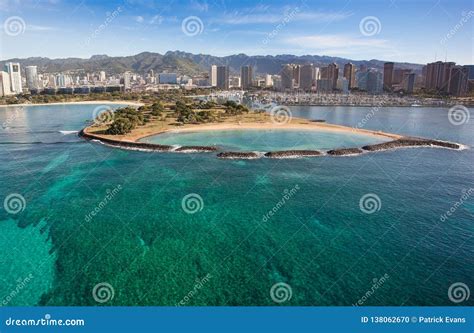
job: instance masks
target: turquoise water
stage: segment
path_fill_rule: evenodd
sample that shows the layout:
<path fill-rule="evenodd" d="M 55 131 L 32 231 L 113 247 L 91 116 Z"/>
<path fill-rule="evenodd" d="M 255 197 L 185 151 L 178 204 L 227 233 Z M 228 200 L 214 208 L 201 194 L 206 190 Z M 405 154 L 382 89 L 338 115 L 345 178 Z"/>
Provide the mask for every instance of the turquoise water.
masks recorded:
<path fill-rule="evenodd" d="M 294 149 L 306 149 L 325 150 L 337 148 L 360 147 L 364 145 L 378 143 L 388 141 L 383 138 L 376 137 L 351 133 L 320 131 L 272 130 L 221 130 L 223 131 L 201 132 L 166 133 L 142 139 L 143 142 L 157 143 L 159 144 L 184 146 L 189 145 L 198 145 L 217 146 L 223 150 L 242 151 L 270 151 Z"/>
<path fill-rule="evenodd" d="M 474 197 L 470 196 L 446 221 L 440 219 L 474 184 L 474 150 L 407 149 L 348 157 L 325 157 L 290 160 L 263 159 L 247 161 L 218 160 L 214 154 L 149 153 L 116 149 L 79 139 L 75 134 L 64 135 L 60 131 L 80 130 L 92 115 L 95 105 L 0 108 L 0 141 L 0 194 L 2 203 L 9 194 L 18 193 L 25 198 L 24 210 L 14 215 L 0 208 L 0 295 L 3 299 L 17 288 L 19 279 L 33 276 L 7 305 L 176 305 L 193 291 L 185 305 L 352 305 L 362 298 L 385 273 L 390 277 L 362 304 L 367 305 L 456 305 L 449 300 L 448 287 L 455 282 L 462 282 L 474 289 Z M 455 127 L 449 123 L 446 108 L 381 108 L 365 123 L 364 128 L 455 141 L 474 147 L 474 122 Z M 327 107 L 294 107 L 293 115 L 355 127 L 370 112 L 371 108 Z M 270 296 L 271 286 L 282 281 L 291 286 L 292 298 L 283 303 L 275 303 Z M 115 296 L 104 303 L 97 302 L 92 293 L 94 286 L 105 281 L 112 286 Z M 360 198 L 371 192 L 380 198 L 379 210 L 367 215 L 359 207 Z M 183 209 L 183 197 L 198 194 L 197 207 L 190 204 Z M 210 278 L 198 289 L 194 286 L 208 274 Z M 472 297 L 459 305 L 474 305 Z M 286 195 L 285 204 L 279 204 Z"/>

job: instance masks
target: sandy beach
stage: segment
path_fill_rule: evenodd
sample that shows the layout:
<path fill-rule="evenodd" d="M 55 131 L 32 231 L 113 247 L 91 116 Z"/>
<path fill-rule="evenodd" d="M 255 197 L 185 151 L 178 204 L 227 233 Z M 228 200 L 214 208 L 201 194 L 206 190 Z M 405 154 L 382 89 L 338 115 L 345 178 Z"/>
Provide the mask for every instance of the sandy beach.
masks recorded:
<path fill-rule="evenodd" d="M 105 138 L 120 141 L 137 142 L 141 139 L 152 136 L 165 133 L 174 133 L 210 131 L 241 130 L 291 130 L 314 131 L 322 131 L 346 133 L 375 136 L 382 138 L 398 139 L 403 137 L 401 135 L 379 131 L 375 131 L 325 123 L 311 122 L 304 119 L 294 118 L 290 122 L 282 124 L 277 124 L 269 121 L 263 122 L 233 122 L 202 124 L 187 124 L 181 127 L 176 127 L 172 128 L 166 127 L 159 128 L 155 127 L 146 127 L 135 130 L 126 135 L 112 135 L 98 134 L 95 127 L 89 127 L 84 129 L 85 133 L 96 136 L 98 138 Z"/>

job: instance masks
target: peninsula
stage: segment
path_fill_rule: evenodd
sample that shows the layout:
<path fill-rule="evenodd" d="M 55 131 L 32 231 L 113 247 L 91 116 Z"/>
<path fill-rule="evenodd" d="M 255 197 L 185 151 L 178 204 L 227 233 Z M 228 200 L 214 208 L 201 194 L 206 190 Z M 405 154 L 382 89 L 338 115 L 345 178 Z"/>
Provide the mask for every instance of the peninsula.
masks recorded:
<path fill-rule="evenodd" d="M 336 156 L 353 155 L 402 147 L 430 147 L 434 146 L 452 149 L 462 149 L 460 144 L 428 139 L 406 137 L 396 134 L 331 124 L 324 122 L 292 117 L 289 109 L 283 106 L 278 107 L 270 113 L 252 110 L 240 104 L 230 101 L 221 104 L 214 102 L 192 102 L 179 100 L 175 103 L 164 103 L 156 102 L 150 105 L 143 105 L 137 108 L 131 107 L 120 108 L 113 112 L 109 110 L 97 115 L 92 124 L 81 131 L 80 135 L 86 139 L 99 141 L 105 144 L 119 148 L 152 151 L 163 151 L 180 153 L 199 152 L 214 152 L 219 151 L 219 147 L 213 146 L 202 146 L 197 143 L 195 145 L 178 147 L 144 142 L 139 141 L 147 137 L 165 133 L 177 133 L 204 131 L 243 130 L 268 130 L 323 131 L 349 133 L 379 137 L 383 141 L 389 141 L 362 147 L 344 148 L 322 152 L 315 150 L 297 150 L 266 152 L 261 153 L 253 152 L 229 152 L 221 151 L 216 155 L 220 158 L 231 158 L 253 159 L 262 157 L 277 158 L 309 157 L 327 155 Z"/>

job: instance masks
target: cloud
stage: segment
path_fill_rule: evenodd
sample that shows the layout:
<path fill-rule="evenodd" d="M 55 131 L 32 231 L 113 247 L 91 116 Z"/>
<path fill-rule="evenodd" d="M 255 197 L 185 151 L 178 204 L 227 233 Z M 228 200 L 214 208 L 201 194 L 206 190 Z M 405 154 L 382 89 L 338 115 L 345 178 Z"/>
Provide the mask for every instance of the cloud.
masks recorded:
<path fill-rule="evenodd" d="M 55 28 L 47 26 L 33 25 L 28 24 L 26 28 L 27 31 L 51 31 L 56 30 Z"/>
<path fill-rule="evenodd" d="M 291 15 L 293 21 L 311 21 L 314 23 L 330 22 L 343 20 L 351 16 L 353 14 L 348 12 L 344 13 L 326 12 L 313 12 L 305 11 L 297 6 L 293 8 L 289 8 L 279 13 L 250 14 L 242 12 L 235 12 L 228 14 L 226 14 L 216 20 L 216 22 L 220 23 L 237 25 L 238 24 L 266 24 L 270 23 L 273 24 L 280 23 L 286 16 Z"/>
<path fill-rule="evenodd" d="M 205 1 L 201 2 L 193 0 L 191 3 L 190 7 L 200 12 L 208 12 L 209 8 L 209 6 L 207 2 Z"/>
<path fill-rule="evenodd" d="M 163 21 L 163 17 L 159 15 L 156 15 L 154 16 L 150 19 L 149 24 L 161 24 Z"/>
<path fill-rule="evenodd" d="M 298 46 L 303 47 L 318 49 L 339 49 L 337 48 L 345 49 L 353 47 L 365 47 L 386 48 L 390 47 L 387 40 L 382 39 L 370 38 L 365 38 L 355 37 L 347 35 L 311 35 L 309 36 L 301 36 L 289 38 L 285 40 L 287 43 Z"/>
<path fill-rule="evenodd" d="M 135 16 L 134 18 L 137 23 L 143 23 L 144 21 L 144 20 L 143 16 Z"/>

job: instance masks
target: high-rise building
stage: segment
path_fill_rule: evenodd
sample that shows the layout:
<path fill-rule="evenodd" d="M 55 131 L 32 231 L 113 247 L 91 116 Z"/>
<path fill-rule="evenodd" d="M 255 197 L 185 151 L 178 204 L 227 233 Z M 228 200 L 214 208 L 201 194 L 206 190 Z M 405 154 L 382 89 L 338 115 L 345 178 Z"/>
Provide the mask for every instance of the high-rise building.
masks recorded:
<path fill-rule="evenodd" d="M 6 96 L 11 94 L 10 82 L 10 78 L 8 73 L 3 71 L 0 71 L 0 96 Z"/>
<path fill-rule="evenodd" d="M 449 84 L 451 73 L 451 69 L 455 66 L 455 62 L 444 62 L 438 61 L 431 63 L 427 64 L 426 68 L 425 87 L 428 90 L 439 92 L 448 93 Z"/>
<path fill-rule="evenodd" d="M 160 84 L 177 84 L 177 74 L 175 73 L 160 73 L 159 75 L 158 73 L 159 83 Z"/>
<path fill-rule="evenodd" d="M 241 87 L 241 78 L 237 76 L 233 77 L 231 77 L 229 81 L 230 82 L 229 84 L 231 88 L 237 88 Z"/>
<path fill-rule="evenodd" d="M 328 79 L 328 67 L 324 67 L 320 68 L 320 78 L 318 79 Z"/>
<path fill-rule="evenodd" d="M 403 89 L 404 89 L 406 93 L 410 94 L 413 93 L 415 82 L 415 73 L 411 73 L 407 72 L 409 73 L 405 73 L 404 77 L 402 81 L 403 83 Z"/>
<path fill-rule="evenodd" d="M 27 86 L 30 91 L 33 90 L 37 90 L 39 87 L 39 83 L 37 71 L 37 66 L 25 66 L 25 71 Z"/>
<path fill-rule="evenodd" d="M 295 88 L 299 87 L 300 83 L 301 71 L 301 66 L 299 65 L 293 65 L 293 82 L 294 88 Z"/>
<path fill-rule="evenodd" d="M 294 80 L 294 65 L 290 64 L 286 64 L 285 66 L 284 64 L 281 73 L 281 89 L 284 90 L 291 90 L 295 87 Z"/>
<path fill-rule="evenodd" d="M 106 81 L 106 75 L 105 71 L 100 71 L 99 76 L 99 81 L 104 82 Z M 153 72 L 153 70 L 150 71 Z"/>
<path fill-rule="evenodd" d="M 451 68 L 451 70 L 449 83 L 448 92 L 455 96 L 465 96 L 468 91 L 468 86 L 469 68 L 466 66 L 455 66 Z"/>
<path fill-rule="evenodd" d="M 374 70 L 369 70 L 367 73 L 367 92 L 375 94 L 381 93 L 383 91 L 384 83 L 384 79 L 382 73 L 379 72 Z"/>
<path fill-rule="evenodd" d="M 344 68 L 343 77 L 347 79 L 348 81 L 348 88 L 351 89 L 355 88 L 356 77 L 355 76 L 355 65 L 351 63 L 348 63 L 344 65 Z"/>
<path fill-rule="evenodd" d="M 265 86 L 267 87 L 269 87 L 273 86 L 273 80 L 271 75 L 270 74 L 266 74 L 265 79 Z"/>
<path fill-rule="evenodd" d="M 217 88 L 227 90 L 229 89 L 229 67 L 227 66 L 217 66 L 216 71 L 216 84 Z"/>
<path fill-rule="evenodd" d="M 299 88 L 302 90 L 307 91 L 311 91 L 313 86 L 314 80 L 314 68 L 313 64 L 306 64 L 301 66 L 300 67 L 300 77 Z"/>
<path fill-rule="evenodd" d="M 320 79 L 321 77 L 320 68 L 318 67 L 314 67 L 314 77 L 315 81 Z"/>
<path fill-rule="evenodd" d="M 327 79 L 329 79 L 333 90 L 337 88 L 337 81 L 339 77 L 339 69 L 337 64 L 336 63 L 332 63 L 328 65 L 327 74 L 328 75 Z"/>
<path fill-rule="evenodd" d="M 393 74 L 392 81 L 392 85 L 404 83 L 403 82 L 405 75 L 410 73 L 412 71 L 409 69 L 394 69 Z"/>
<path fill-rule="evenodd" d="M 130 90 L 131 88 L 131 83 L 132 73 L 128 71 L 124 73 L 123 78 L 124 89 L 126 90 Z"/>
<path fill-rule="evenodd" d="M 217 67 L 216 65 L 212 65 L 210 71 L 210 84 L 212 87 L 216 87 L 217 85 Z"/>
<path fill-rule="evenodd" d="M 20 65 L 19 63 L 15 63 L 9 62 L 4 65 L 5 71 L 9 74 L 10 82 L 10 88 L 13 93 L 16 94 L 22 93 L 22 82 L 20 69 Z"/>
<path fill-rule="evenodd" d="M 252 66 L 246 65 L 248 66 L 242 66 L 241 69 L 241 86 L 244 90 L 248 89 L 252 86 L 253 74 Z"/>
<path fill-rule="evenodd" d="M 368 74 L 367 70 L 363 71 L 361 71 L 359 70 L 356 74 L 356 84 L 359 90 L 366 91 L 367 91 L 367 80 Z"/>
<path fill-rule="evenodd" d="M 392 89 L 393 80 L 394 64 L 393 62 L 387 62 L 384 64 L 383 79 L 383 90 L 386 91 L 391 91 Z"/>

